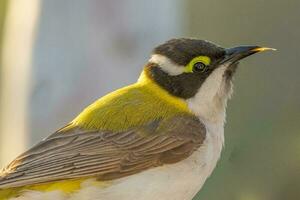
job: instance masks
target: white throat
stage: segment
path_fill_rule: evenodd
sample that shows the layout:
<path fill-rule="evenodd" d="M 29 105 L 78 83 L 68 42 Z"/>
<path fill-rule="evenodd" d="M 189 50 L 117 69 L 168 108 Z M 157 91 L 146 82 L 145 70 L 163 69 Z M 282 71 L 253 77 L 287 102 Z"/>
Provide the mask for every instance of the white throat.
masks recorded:
<path fill-rule="evenodd" d="M 212 72 L 206 79 L 202 84 L 195 96 L 187 100 L 188 105 L 190 109 L 204 124 L 206 128 L 206 142 L 208 147 L 207 151 L 208 159 L 207 163 L 210 163 L 206 177 L 208 177 L 214 168 L 220 156 L 222 148 L 224 144 L 224 126 L 226 115 L 226 111 L 227 101 L 230 97 L 232 93 L 232 85 L 231 80 L 227 80 L 224 74 L 228 66 L 224 65 L 219 67 Z"/>
<path fill-rule="evenodd" d="M 232 84 L 230 80 L 226 80 L 224 74 L 228 66 L 227 65 L 223 65 L 214 70 L 206 79 L 203 83 L 201 87 L 198 91 L 195 96 L 187 100 L 188 105 L 192 112 L 205 122 L 208 122 L 214 124 L 218 124 L 223 126 L 225 122 L 227 101 L 230 97 L 232 93 Z"/>

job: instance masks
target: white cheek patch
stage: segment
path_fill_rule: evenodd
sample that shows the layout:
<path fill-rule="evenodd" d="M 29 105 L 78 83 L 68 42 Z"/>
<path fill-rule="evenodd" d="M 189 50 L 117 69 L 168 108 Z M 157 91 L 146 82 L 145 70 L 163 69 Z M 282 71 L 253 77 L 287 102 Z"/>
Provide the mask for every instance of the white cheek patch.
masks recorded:
<path fill-rule="evenodd" d="M 191 111 L 201 118 L 208 121 L 216 123 L 216 122 L 225 123 L 225 114 L 226 104 L 231 92 L 231 83 L 227 82 L 226 78 L 223 76 L 228 66 L 224 65 L 219 67 L 212 72 L 206 79 L 203 83 L 198 91 L 195 96 L 187 100 L 187 102 Z M 229 83 L 230 88 L 227 87 Z"/>
<path fill-rule="evenodd" d="M 184 66 L 181 66 L 176 64 L 168 58 L 162 55 L 158 54 L 153 54 L 149 60 L 149 62 L 154 63 L 160 66 L 162 70 L 170 75 L 174 76 L 177 75 L 182 74 L 184 71 Z"/>

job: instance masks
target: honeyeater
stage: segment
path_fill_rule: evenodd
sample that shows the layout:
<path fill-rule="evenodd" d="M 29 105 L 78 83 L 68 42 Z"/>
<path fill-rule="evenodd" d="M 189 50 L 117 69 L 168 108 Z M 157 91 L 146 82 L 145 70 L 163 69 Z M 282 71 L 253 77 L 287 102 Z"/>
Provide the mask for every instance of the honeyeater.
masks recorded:
<path fill-rule="evenodd" d="M 219 158 L 224 141 L 224 129 L 226 104 L 232 93 L 232 78 L 237 68 L 239 60 L 255 53 L 272 49 L 258 46 L 242 46 L 231 48 L 223 48 L 208 41 L 195 39 L 182 38 L 170 40 L 156 47 L 149 60 L 144 67 L 137 82 L 108 94 L 87 107 L 72 121 L 18 157 L 0 172 L 0 200 L 6 200 L 11 199 L 20 200 L 191 200 L 201 188 L 205 181 L 211 174 Z"/>

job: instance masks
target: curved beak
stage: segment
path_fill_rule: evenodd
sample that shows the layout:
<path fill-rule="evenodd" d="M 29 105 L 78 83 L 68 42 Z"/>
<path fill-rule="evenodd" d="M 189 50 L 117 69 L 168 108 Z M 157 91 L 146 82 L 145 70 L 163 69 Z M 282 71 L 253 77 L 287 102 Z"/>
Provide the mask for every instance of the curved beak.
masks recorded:
<path fill-rule="evenodd" d="M 229 48 L 225 49 L 225 57 L 221 62 L 221 64 L 228 63 L 226 62 L 233 63 L 234 63 L 244 58 L 256 53 L 265 51 L 270 50 L 276 51 L 275 50 L 277 49 L 267 47 L 253 46 L 239 46 L 237 47 Z"/>

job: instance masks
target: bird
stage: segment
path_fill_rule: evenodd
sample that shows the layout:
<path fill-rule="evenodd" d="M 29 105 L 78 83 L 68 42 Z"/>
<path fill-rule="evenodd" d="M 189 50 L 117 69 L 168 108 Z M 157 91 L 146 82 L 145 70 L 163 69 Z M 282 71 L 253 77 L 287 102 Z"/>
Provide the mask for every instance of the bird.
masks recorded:
<path fill-rule="evenodd" d="M 192 200 L 211 174 L 219 160 L 224 143 L 224 130 L 227 102 L 230 98 L 233 90 L 233 78 L 240 60 L 256 53 L 275 49 L 253 45 L 246 45 L 229 48 L 224 48 L 209 41 L 192 38 L 175 38 L 167 41 L 155 47 L 148 61 L 144 66 L 137 82 L 112 92 L 97 100 L 86 108 L 68 124 L 52 134 L 19 156 L 0 171 L 0 200 L 45 200 L 49 199 L 64 200 Z"/>

